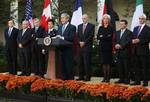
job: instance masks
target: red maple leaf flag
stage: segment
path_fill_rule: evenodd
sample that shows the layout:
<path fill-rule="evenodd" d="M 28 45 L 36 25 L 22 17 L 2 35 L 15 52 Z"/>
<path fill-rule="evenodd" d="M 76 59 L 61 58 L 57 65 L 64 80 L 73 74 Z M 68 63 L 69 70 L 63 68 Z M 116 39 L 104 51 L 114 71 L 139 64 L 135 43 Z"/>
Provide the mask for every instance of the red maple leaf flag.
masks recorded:
<path fill-rule="evenodd" d="M 45 0 L 45 2 L 43 12 L 41 18 L 41 25 L 44 29 L 45 28 L 46 31 L 48 28 L 48 26 L 47 21 L 52 18 L 51 10 L 51 6 L 52 0 Z"/>

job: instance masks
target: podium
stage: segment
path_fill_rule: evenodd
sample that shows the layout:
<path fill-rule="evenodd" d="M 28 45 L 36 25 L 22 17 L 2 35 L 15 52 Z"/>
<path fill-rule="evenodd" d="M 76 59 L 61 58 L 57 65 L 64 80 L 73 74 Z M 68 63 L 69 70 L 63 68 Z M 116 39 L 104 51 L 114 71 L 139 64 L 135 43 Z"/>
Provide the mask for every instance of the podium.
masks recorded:
<path fill-rule="evenodd" d="M 59 58 L 58 59 L 59 55 L 59 50 L 64 47 L 69 46 L 73 45 L 72 44 L 71 42 L 64 40 L 59 36 L 54 37 L 50 38 L 51 37 L 39 38 L 38 40 L 38 44 L 40 44 L 46 47 L 47 50 L 48 48 L 48 58 L 47 71 L 45 75 L 45 78 L 50 79 L 56 79 L 57 73 L 58 71 L 57 70 L 61 71 L 58 69 L 59 60 L 58 62 Z"/>

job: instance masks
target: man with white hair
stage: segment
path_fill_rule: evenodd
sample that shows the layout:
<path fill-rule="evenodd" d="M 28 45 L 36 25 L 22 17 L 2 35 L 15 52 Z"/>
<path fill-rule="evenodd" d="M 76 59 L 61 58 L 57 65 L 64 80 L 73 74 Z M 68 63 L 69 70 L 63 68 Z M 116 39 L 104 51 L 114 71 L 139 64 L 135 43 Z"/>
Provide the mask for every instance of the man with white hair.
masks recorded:
<path fill-rule="evenodd" d="M 140 85 L 141 78 L 140 76 L 144 75 L 143 76 L 143 79 L 142 77 L 143 82 L 143 86 L 148 86 L 148 63 L 149 47 L 150 35 L 150 28 L 149 26 L 145 24 L 146 20 L 146 15 L 144 14 L 140 16 L 139 19 L 139 26 L 135 27 L 133 31 L 132 46 L 133 44 L 132 52 L 133 50 L 133 57 L 135 62 L 134 66 L 135 76 L 135 83 L 134 81 L 133 85 Z M 143 71 L 143 74 L 141 75 L 141 71 Z"/>
<path fill-rule="evenodd" d="M 31 73 L 31 65 L 30 67 L 31 63 L 31 39 L 32 31 L 29 27 L 28 29 L 29 23 L 28 21 L 23 21 L 22 24 L 22 28 L 19 32 L 17 39 L 18 47 L 19 47 L 19 51 L 20 65 L 22 66 L 20 66 L 22 69 L 22 75 L 30 75 Z"/>

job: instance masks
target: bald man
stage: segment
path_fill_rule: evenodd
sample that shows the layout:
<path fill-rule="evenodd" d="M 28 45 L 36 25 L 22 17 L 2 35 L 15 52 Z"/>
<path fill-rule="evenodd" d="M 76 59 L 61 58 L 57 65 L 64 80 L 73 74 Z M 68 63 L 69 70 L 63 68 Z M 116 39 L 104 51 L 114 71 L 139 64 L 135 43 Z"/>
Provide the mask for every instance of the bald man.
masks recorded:
<path fill-rule="evenodd" d="M 133 56 L 135 64 L 134 62 L 135 79 L 135 83 L 134 81 L 133 85 L 139 85 L 142 83 L 140 82 L 142 78 L 143 82 L 143 86 L 148 86 L 148 60 L 149 50 L 150 34 L 150 28 L 149 26 L 145 24 L 146 20 L 146 15 L 144 14 L 140 16 L 139 19 L 139 24 L 138 26 L 134 28 L 133 32 L 132 45 L 134 45 L 134 51 Z M 142 74 L 141 76 L 141 72 L 143 72 Z M 143 76 L 143 78 L 140 77 Z"/>
<path fill-rule="evenodd" d="M 89 18 L 87 14 L 85 14 L 82 16 L 83 24 L 80 24 L 78 27 L 78 33 L 77 31 L 78 36 L 79 52 L 79 79 L 77 80 L 81 80 L 90 81 L 91 75 L 91 55 L 92 51 L 93 39 L 95 28 L 94 24 L 89 23 Z"/>
<path fill-rule="evenodd" d="M 22 69 L 22 75 L 30 75 L 31 73 L 31 65 L 30 67 L 31 63 L 31 41 L 32 31 L 29 27 L 28 29 L 29 25 L 29 22 L 27 21 L 23 21 L 22 24 L 22 28 L 19 32 L 17 39 L 18 47 L 19 47 L 19 51 L 20 65 L 22 66 L 20 66 Z"/>

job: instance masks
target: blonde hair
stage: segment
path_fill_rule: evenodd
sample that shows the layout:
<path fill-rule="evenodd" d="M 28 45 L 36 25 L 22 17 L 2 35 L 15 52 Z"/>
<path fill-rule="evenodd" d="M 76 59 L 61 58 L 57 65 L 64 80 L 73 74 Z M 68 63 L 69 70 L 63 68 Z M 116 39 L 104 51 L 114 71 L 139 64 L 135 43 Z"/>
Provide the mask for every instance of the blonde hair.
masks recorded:
<path fill-rule="evenodd" d="M 107 18 L 108 20 L 109 25 L 111 25 L 111 18 L 109 14 L 104 14 L 102 18 L 102 25 L 104 25 L 104 21 L 103 23 L 104 18 Z"/>
<path fill-rule="evenodd" d="M 111 19 L 111 18 L 109 14 L 104 14 L 102 18 L 103 20 L 105 17 L 108 18 L 110 21 Z"/>

